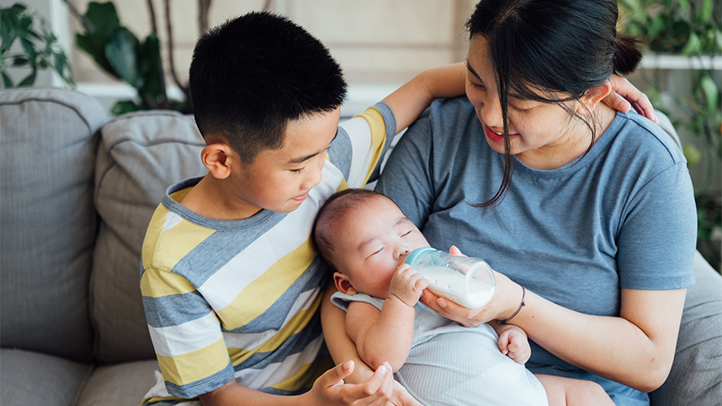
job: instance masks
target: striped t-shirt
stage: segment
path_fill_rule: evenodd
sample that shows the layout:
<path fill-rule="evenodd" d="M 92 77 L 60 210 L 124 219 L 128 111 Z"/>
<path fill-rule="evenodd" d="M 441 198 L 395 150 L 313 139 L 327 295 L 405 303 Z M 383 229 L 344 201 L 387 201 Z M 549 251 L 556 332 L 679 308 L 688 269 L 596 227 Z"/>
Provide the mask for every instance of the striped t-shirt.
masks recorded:
<path fill-rule="evenodd" d="M 225 221 L 200 216 L 178 203 L 200 179 L 188 179 L 170 187 L 150 222 L 143 246 L 140 284 L 147 321 L 161 372 L 155 385 L 145 397 L 144 402 L 181 401 L 215 390 L 235 378 L 243 386 L 269 393 L 290 395 L 304 392 L 311 387 L 315 379 L 332 365 L 324 345 L 319 313 L 320 303 L 327 278 L 327 269 L 314 250 L 310 236 L 313 221 L 319 208 L 332 193 L 350 187 L 363 187 L 395 133 L 396 125 L 392 110 L 384 102 L 339 125 L 338 133 L 329 150 L 321 182 L 310 191 L 308 197 L 294 212 L 280 213 L 264 210 L 245 220 Z"/>

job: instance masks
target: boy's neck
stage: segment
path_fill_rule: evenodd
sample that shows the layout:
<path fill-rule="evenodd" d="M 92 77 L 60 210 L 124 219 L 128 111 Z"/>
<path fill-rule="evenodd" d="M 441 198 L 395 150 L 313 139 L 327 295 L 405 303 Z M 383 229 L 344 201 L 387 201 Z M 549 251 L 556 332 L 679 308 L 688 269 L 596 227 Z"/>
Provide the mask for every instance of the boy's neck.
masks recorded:
<path fill-rule="evenodd" d="M 221 181 L 215 178 L 209 173 L 198 182 L 179 202 L 183 206 L 201 216 L 218 220 L 225 220 L 229 221 L 246 219 L 260 212 L 261 208 L 250 204 L 239 204 L 231 199 L 224 191 Z"/>

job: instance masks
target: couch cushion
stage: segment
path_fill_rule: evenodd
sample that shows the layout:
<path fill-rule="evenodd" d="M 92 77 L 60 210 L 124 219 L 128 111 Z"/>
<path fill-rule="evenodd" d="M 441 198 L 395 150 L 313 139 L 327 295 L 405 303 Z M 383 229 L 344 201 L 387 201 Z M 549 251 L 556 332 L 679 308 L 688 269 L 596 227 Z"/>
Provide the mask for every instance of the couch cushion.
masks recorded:
<path fill-rule="evenodd" d="M 650 394 L 652 406 L 719 406 L 722 399 L 722 278 L 704 259 L 697 251 L 694 262 L 696 284 L 688 289 L 676 353 L 672 370 L 665 384 Z"/>
<path fill-rule="evenodd" d="M 2 362 L 2 368 L 0 372 L 0 403 L 4 406 L 25 406 L 29 405 L 60 406 L 67 406 L 72 403 L 78 390 L 91 373 L 93 366 L 74 362 L 53 356 L 20 350 L 2 349 L 0 355 Z"/>
<path fill-rule="evenodd" d="M 25 88 L 0 91 L 0 238 L 0 310 L 2 347 L 13 347 L 44 352 L 78 361 L 88 360 L 92 352 L 92 336 L 88 313 L 87 295 L 96 230 L 96 215 L 93 205 L 93 175 L 95 159 L 96 131 L 106 120 L 106 114 L 97 101 L 83 94 L 68 89 L 29 89 Z"/>
<path fill-rule="evenodd" d="M 95 202 L 101 221 L 96 247 L 91 284 L 91 317 L 96 328 L 96 359 L 101 363 L 117 363 L 154 357 L 143 309 L 139 285 L 141 248 L 148 222 L 168 186 L 187 177 L 200 176 L 207 172 L 200 162 L 200 152 L 205 145 L 192 118 L 172 112 L 155 111 L 125 115 L 111 121 L 102 128 L 96 175 L 96 191 Z"/>
<path fill-rule="evenodd" d="M 126 363 L 110 366 L 98 367 L 84 386 L 78 398 L 76 406 L 139 406 L 144 396 L 155 382 L 154 372 L 157 368 L 157 362 L 153 360 Z"/>

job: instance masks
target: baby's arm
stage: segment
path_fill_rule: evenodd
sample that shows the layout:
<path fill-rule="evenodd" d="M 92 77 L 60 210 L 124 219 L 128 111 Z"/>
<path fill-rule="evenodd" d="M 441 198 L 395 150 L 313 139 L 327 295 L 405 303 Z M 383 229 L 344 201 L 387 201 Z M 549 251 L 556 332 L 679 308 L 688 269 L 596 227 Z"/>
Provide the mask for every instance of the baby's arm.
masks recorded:
<path fill-rule="evenodd" d="M 378 311 L 374 306 L 361 302 L 353 302 L 349 305 L 346 318 L 346 327 L 348 335 L 355 342 L 360 358 L 374 370 L 386 361 L 391 365 L 393 371 L 397 371 L 404 363 L 410 350 L 413 337 L 413 327 L 415 312 L 414 307 L 423 290 L 428 286 L 428 282 L 419 274 L 406 264 L 402 264 L 397 270 L 392 279 L 388 297 L 384 302 L 382 311 Z"/>
<path fill-rule="evenodd" d="M 501 352 L 509 357 L 516 362 L 523 365 L 527 362 L 531 355 L 531 350 L 527 335 L 522 329 L 516 326 L 507 324 L 502 324 L 496 321 L 490 321 L 489 323 L 495 330 L 499 337 L 498 344 Z"/>
<path fill-rule="evenodd" d="M 467 68 L 464 62 L 427 70 L 418 75 L 388 96 L 384 100 L 393 110 L 397 124 L 396 133 L 411 125 L 435 98 L 454 97 L 465 95 L 465 80 Z"/>

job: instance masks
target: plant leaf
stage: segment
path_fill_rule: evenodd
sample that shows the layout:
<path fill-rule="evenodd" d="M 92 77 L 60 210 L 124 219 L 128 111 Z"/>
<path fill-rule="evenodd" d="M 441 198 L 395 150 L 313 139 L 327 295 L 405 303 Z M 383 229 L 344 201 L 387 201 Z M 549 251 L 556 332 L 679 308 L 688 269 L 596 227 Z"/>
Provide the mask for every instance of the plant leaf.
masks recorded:
<path fill-rule="evenodd" d="M 56 70 L 61 77 L 64 77 L 64 71 L 65 67 L 64 62 L 64 55 L 62 54 L 54 54 L 53 57 L 53 63 L 54 65 Z"/>
<path fill-rule="evenodd" d="M 151 33 L 140 48 L 138 56 L 141 73 L 144 79 L 144 85 L 139 89 L 139 93 L 142 98 L 153 103 L 159 103 L 165 97 L 161 93 L 162 88 L 160 82 L 163 77 L 160 72 L 161 66 L 160 43 L 155 33 Z"/>
<path fill-rule="evenodd" d="M 712 0 L 703 0 L 703 1 L 696 18 L 698 23 L 703 24 L 710 22 L 712 16 L 714 5 Z"/>
<path fill-rule="evenodd" d="M 29 64 L 29 62 L 27 58 L 21 55 L 12 58 L 12 66 L 15 67 L 20 66 L 24 66 Z"/>
<path fill-rule="evenodd" d="M 95 62 L 104 70 L 111 75 L 117 78 L 120 78 L 107 59 L 105 55 L 105 46 L 107 42 L 94 35 L 90 34 L 83 35 L 81 34 L 76 34 L 76 45 L 82 50 L 92 57 Z"/>
<path fill-rule="evenodd" d="M 37 72 L 34 68 L 33 71 L 18 84 L 17 87 L 28 87 L 33 85 L 36 79 L 36 76 Z"/>
<path fill-rule="evenodd" d="M 0 40 L 2 41 L 0 44 L 0 51 L 3 53 L 10 49 L 16 37 L 13 27 L 11 16 L 7 16 L 4 9 L 2 15 L 0 18 Z"/>
<path fill-rule="evenodd" d="M 20 3 L 16 3 L 11 6 L 12 11 L 17 15 L 19 15 L 21 14 L 27 10 L 27 8 L 24 4 Z"/>
<path fill-rule="evenodd" d="M 110 64 L 121 79 L 132 85 L 136 89 L 141 87 L 143 83 L 143 79 L 138 69 L 137 50 L 140 46 L 139 41 L 130 31 L 123 27 L 121 27 L 114 32 L 111 39 L 105 47 L 105 56 Z"/>
<path fill-rule="evenodd" d="M 20 36 L 24 36 L 28 35 L 28 32 L 30 32 L 30 26 L 32 25 L 33 21 L 32 17 L 28 16 L 20 16 L 16 28 L 17 31 Z"/>
<path fill-rule="evenodd" d="M 713 79 L 709 74 L 706 74 L 701 77 L 699 84 L 706 102 L 706 106 L 708 111 L 712 113 L 716 111 L 718 105 L 719 97 L 719 91 Z"/>
<path fill-rule="evenodd" d="M 28 59 L 31 61 L 35 61 L 37 56 L 37 54 L 34 45 L 28 40 L 24 38 L 21 38 L 21 43 L 24 49 L 26 54 L 28 55 Z"/>
<path fill-rule="evenodd" d="M 140 106 L 137 105 L 134 101 L 130 100 L 122 100 L 115 103 L 111 109 L 111 113 L 115 116 L 120 116 L 120 115 L 135 111 L 140 110 Z"/>
<path fill-rule="evenodd" d="M 105 42 L 109 41 L 115 30 L 121 27 L 120 23 L 114 4 L 111 2 L 102 3 L 90 2 L 87 9 L 85 16 L 94 28 L 93 33 L 104 40 Z"/>
<path fill-rule="evenodd" d="M 694 55 L 699 53 L 701 49 L 701 42 L 699 36 L 695 32 L 691 32 L 688 41 L 680 52 L 684 55 Z"/>
<path fill-rule="evenodd" d="M 13 88 L 14 86 L 13 82 L 12 81 L 7 74 L 3 71 L 4 72 L 0 72 L 0 76 L 1 75 L 3 80 L 3 84 L 5 88 Z"/>

